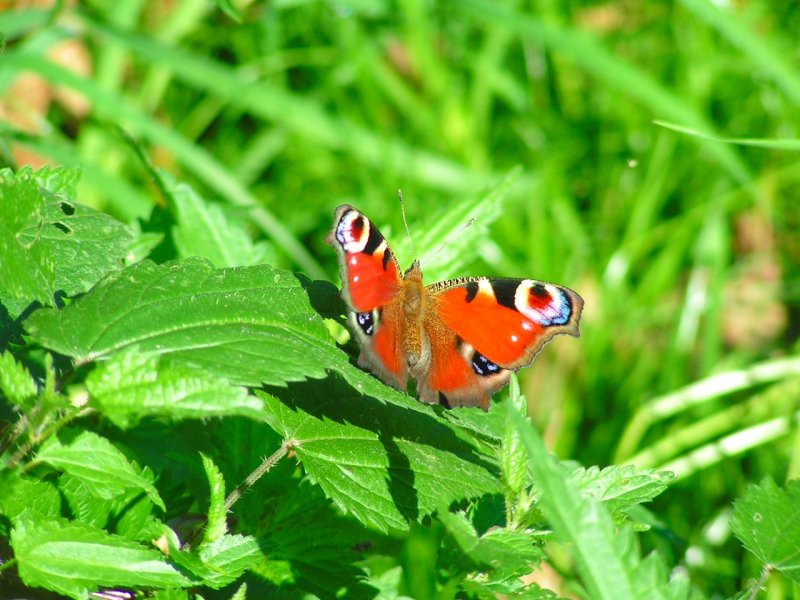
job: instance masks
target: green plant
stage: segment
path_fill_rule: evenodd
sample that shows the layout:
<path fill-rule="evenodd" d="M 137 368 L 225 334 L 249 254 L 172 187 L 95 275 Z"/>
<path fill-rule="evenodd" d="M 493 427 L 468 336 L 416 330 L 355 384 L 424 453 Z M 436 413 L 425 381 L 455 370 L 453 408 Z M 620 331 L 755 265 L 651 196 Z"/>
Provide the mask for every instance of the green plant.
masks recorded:
<path fill-rule="evenodd" d="M 797 427 L 800 252 L 796 233 L 798 85 L 795 36 L 800 13 L 792 3 L 758 0 L 745 3 L 501 2 L 206 2 L 202 0 L 91 2 L 1 11 L 0 158 L 15 207 L 5 206 L 0 283 L 4 386 L 0 414 L 8 446 L 2 460 L 15 473 L 44 453 L 23 475 L 51 486 L 25 508 L 127 535 L 126 518 L 153 537 L 136 542 L 165 560 L 170 538 L 158 536 L 145 524 L 184 514 L 166 525 L 190 544 L 180 575 L 213 579 L 203 565 L 217 565 L 209 547 L 220 533 L 220 495 L 234 502 L 226 536 L 253 536 L 268 525 L 275 545 L 257 552 L 272 559 L 261 576 L 252 568 L 215 596 L 314 591 L 321 597 L 368 573 L 365 590 L 422 597 L 463 595 L 492 546 L 489 525 L 499 523 L 516 535 L 528 507 L 565 535 L 535 488 L 510 500 L 498 448 L 512 447 L 498 406 L 488 415 L 430 410 L 379 386 L 345 360 L 356 353 L 340 326 L 334 257 L 323 241 L 334 207 L 346 201 L 366 211 L 389 237 L 404 266 L 412 260 L 402 234 L 395 191 L 404 189 L 412 237 L 428 281 L 464 275 L 526 276 L 565 283 L 587 299 L 580 340 L 556 340 L 519 379 L 532 421 L 555 454 L 616 477 L 643 469 L 675 473 L 668 490 L 628 512 L 633 538 L 611 510 L 620 539 L 637 541 L 653 574 L 660 563 L 709 596 L 758 595 L 762 583 L 771 597 L 798 596 L 786 542 L 746 529 L 763 501 L 792 517 L 793 484 L 746 499 L 755 480 L 789 481 L 800 473 Z M 349 425 L 364 426 L 374 417 L 396 434 L 395 416 L 411 415 L 403 436 L 423 422 L 457 443 L 440 450 L 457 462 L 466 443 L 485 463 L 486 480 L 504 491 L 488 497 L 450 490 L 451 499 L 423 497 L 427 518 L 413 512 L 415 481 L 389 477 L 421 466 L 407 460 L 426 449 L 423 426 L 412 451 L 401 445 L 390 464 L 387 450 L 369 485 L 396 483 L 393 521 L 407 526 L 385 533 L 344 514 L 335 490 L 303 478 L 306 457 L 290 443 L 296 397 L 328 398 L 328 385 L 366 415 Z M 251 322 L 254 340 L 279 342 L 281 350 L 271 361 L 257 342 L 253 361 L 238 360 L 250 347 L 216 321 L 200 321 L 191 296 L 156 296 L 179 309 L 173 323 L 197 324 L 197 339 L 136 317 L 135 284 L 120 273 L 157 281 L 215 286 L 226 313 Z M 120 503 L 132 494 L 130 518 L 122 504 L 92 510 L 64 469 L 71 445 L 99 448 L 114 476 L 96 475 L 93 484 Z M 566 543 L 540 541 L 527 564 L 533 570 L 540 550 L 564 593 L 600 592 Z M 479 558 L 454 562 L 454 535 L 480 546 Z M 327 570 L 302 546 L 312 536 L 329 541 Z M 264 513 L 292 489 L 291 507 L 308 501 L 308 512 Z M 269 470 L 250 492 L 235 487 L 255 469 L 262 455 Z M 287 334 L 282 319 L 264 319 L 273 309 L 304 324 Z M 81 170 L 77 173 L 23 170 L 46 162 Z M 119 318 L 106 336 L 98 325 L 107 309 Z M 2 596 L 19 563 L 3 563 Z M 240 287 L 252 277 L 265 302 Z M 192 527 L 200 521 L 214 523 L 207 539 Z M 264 276 L 287 284 L 280 293 L 261 282 Z M 224 488 L 201 456 L 209 457 L 224 477 Z M 225 373 L 195 369 L 201 358 Z M 29 552 L 36 536 L 16 539 Z M 209 351 L 224 338 L 232 348 Z M 0 544 L 4 560 L 15 551 Z"/>

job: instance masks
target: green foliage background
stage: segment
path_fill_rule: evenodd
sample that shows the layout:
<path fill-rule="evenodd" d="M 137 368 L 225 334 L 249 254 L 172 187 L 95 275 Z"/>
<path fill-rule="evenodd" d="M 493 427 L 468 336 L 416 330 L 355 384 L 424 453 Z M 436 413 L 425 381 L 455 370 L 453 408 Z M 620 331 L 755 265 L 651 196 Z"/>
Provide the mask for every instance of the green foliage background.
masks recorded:
<path fill-rule="evenodd" d="M 527 480 L 515 487 L 507 464 L 531 459 L 537 485 L 548 479 L 535 443 L 514 427 L 516 413 L 497 406 L 488 415 L 420 408 L 352 368 L 314 313 L 335 318 L 342 309 L 326 280 L 338 283 L 335 255 L 323 242 L 336 205 L 350 202 L 368 214 L 388 237 L 404 266 L 413 258 L 403 231 L 396 189 L 403 189 L 414 246 L 429 281 L 464 275 L 528 276 L 569 285 L 586 299 L 581 340 L 557 339 L 519 379 L 532 421 L 556 456 L 587 466 L 626 465 L 675 473 L 677 479 L 644 510 L 638 503 L 658 495 L 660 487 L 614 503 L 599 493 L 612 520 L 595 519 L 596 539 L 573 539 L 575 555 L 543 545 L 563 593 L 604 597 L 589 568 L 603 542 L 655 551 L 658 580 L 677 567 L 701 594 L 731 596 L 761 578 L 775 598 L 800 594 L 780 572 L 791 572 L 792 541 L 780 524 L 798 510 L 796 486 L 776 488 L 800 472 L 798 417 L 800 258 L 797 156 L 800 116 L 800 9 L 792 3 L 758 0 L 747 2 L 404 2 L 152 2 L 128 1 L 0 11 L 3 165 L 16 169 L 48 163 L 81 171 L 4 174 L 0 239 L 3 346 L 3 418 L 18 445 L 4 448 L 5 489 L 43 498 L 31 525 L 16 523 L 23 509 L 3 500 L 2 586 L 18 570 L 24 584 L 48 579 L 24 565 L 59 530 L 88 543 L 103 528 L 155 572 L 139 581 L 109 570 L 106 580 L 142 589 L 203 586 L 205 595 L 259 590 L 326 597 L 370 574 L 364 589 L 421 598 L 490 593 L 476 572 L 511 581 L 542 558 L 513 535 L 553 528 L 558 538 L 583 513 L 579 501 L 562 517 Z M 162 523 L 196 512 L 218 527 L 191 554 L 172 539 L 172 572 L 148 540 L 163 534 Z M 221 498 L 259 463 L 290 439 L 310 440 L 292 451 L 233 510 L 239 521 L 229 532 L 220 522 Z M 772 508 L 764 536 L 745 526 L 761 505 Z M 352 487 L 334 485 L 340 465 L 358 463 Z M 72 468 L 71 453 L 101 457 L 98 470 Z M 180 317 L 197 329 L 197 338 L 174 336 L 168 326 Z M 469 475 L 442 485 L 436 460 Z M 613 469 L 605 477 L 624 488 L 640 472 Z M 509 571 L 484 567 L 490 556 L 511 556 Z M 594 475 L 584 473 L 573 486 L 591 496 Z M 236 549 L 241 568 L 220 558 L 225 543 Z M 83 486 L 106 503 L 99 508 L 81 502 Z M 389 480 L 392 493 L 376 502 L 368 494 Z M 303 547 L 316 530 L 331 547 Z M 488 525 L 503 525 L 501 542 L 486 539 Z M 303 437 L 309 418 L 327 430 Z M 161 317 L 140 304 L 150 293 Z M 75 410 L 84 393 L 93 412 Z M 486 494 L 504 502 L 466 503 Z M 213 290 L 203 304 L 190 291 Z"/>

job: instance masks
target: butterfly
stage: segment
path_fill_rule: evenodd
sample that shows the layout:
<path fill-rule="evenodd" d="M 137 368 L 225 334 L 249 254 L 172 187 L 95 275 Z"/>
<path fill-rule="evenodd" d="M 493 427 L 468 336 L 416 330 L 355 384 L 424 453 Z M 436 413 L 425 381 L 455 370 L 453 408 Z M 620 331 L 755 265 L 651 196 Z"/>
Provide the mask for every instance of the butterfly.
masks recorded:
<path fill-rule="evenodd" d="M 363 213 L 349 205 L 341 205 L 335 211 L 333 228 L 325 239 L 337 252 L 343 286 L 342 296 L 349 310 L 348 322 L 361 347 L 359 365 L 367 367 L 385 383 L 401 390 L 406 390 L 408 377 L 415 379 L 420 400 L 427 403 L 438 403 L 447 407 L 476 406 L 488 410 L 491 396 L 508 383 L 512 372 L 529 365 L 541 348 L 557 334 L 578 336 L 583 300 L 575 291 L 562 286 L 530 279 L 466 277 L 425 285 L 418 259 L 404 274 L 382 234 Z"/>

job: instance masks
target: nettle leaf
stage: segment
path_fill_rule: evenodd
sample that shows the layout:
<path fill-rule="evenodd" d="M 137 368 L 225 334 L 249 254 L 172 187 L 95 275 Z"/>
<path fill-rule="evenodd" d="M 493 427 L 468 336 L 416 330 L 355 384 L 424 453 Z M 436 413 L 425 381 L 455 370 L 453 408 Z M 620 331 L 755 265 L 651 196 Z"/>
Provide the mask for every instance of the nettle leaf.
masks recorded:
<path fill-rule="evenodd" d="M 58 478 L 58 488 L 70 510 L 70 514 L 74 520 L 99 528 L 104 528 L 112 511 L 113 500 L 101 498 L 91 492 L 88 487 L 79 479 L 65 472 Z"/>
<path fill-rule="evenodd" d="M 572 478 L 584 495 L 595 499 L 600 500 L 615 519 L 620 521 L 628 517 L 627 512 L 631 507 L 649 501 L 667 489 L 668 485 L 674 478 L 674 473 L 666 471 L 655 471 L 651 469 L 641 470 L 632 465 L 620 466 L 612 465 L 601 470 L 595 466 L 588 468 L 579 468 L 572 473 Z"/>
<path fill-rule="evenodd" d="M 135 488 L 144 491 L 154 504 L 165 511 L 165 506 L 152 482 L 142 474 L 140 470 L 133 466 L 124 455 L 106 439 L 90 431 L 77 432 L 72 430 L 64 430 L 55 436 L 51 436 L 42 446 L 36 458 L 36 462 L 42 462 L 71 475 L 85 484 L 90 493 L 104 499 L 112 499 L 128 488 Z"/>
<path fill-rule="evenodd" d="M 571 545 L 576 566 L 589 595 L 600 598 L 648 598 L 669 600 L 690 597 L 691 590 L 686 581 L 679 578 L 669 580 L 657 558 L 640 559 L 630 525 L 616 528 L 610 514 L 599 500 L 581 493 L 565 467 L 548 452 L 538 432 L 509 404 L 507 408 L 510 419 L 516 423 L 522 444 L 528 456 L 529 467 L 541 492 L 540 506 L 552 526 L 554 534 L 560 540 Z"/>
<path fill-rule="evenodd" d="M 0 296 L 7 305 L 6 299 L 15 300 L 14 305 L 15 309 L 36 301 L 46 304 L 52 303 L 55 288 L 55 264 L 47 248 L 21 235 L 25 230 L 42 228 L 42 210 L 44 202 L 43 194 L 31 170 L 25 169 L 16 174 L 6 168 L 0 171 L 0 271 L 3 275 L 0 279 Z"/>
<path fill-rule="evenodd" d="M 770 477 L 765 477 L 759 485 L 750 485 L 742 498 L 736 500 L 734 514 L 730 528 L 746 548 L 772 569 L 779 571 L 793 580 L 800 582 L 800 480 L 789 481 L 782 490 Z"/>
<path fill-rule="evenodd" d="M 55 288 L 71 297 L 88 290 L 108 273 L 120 269 L 134 237 L 133 229 L 109 215 L 76 202 L 62 194 L 45 193 L 45 200 L 41 210 L 41 222 L 31 225 L 20 233 L 19 239 L 24 243 L 44 248 L 55 263 Z"/>
<path fill-rule="evenodd" d="M 18 564 L 19 575 L 25 584 L 34 587 L 40 587 L 75 598 L 84 598 L 91 592 L 103 587 L 185 587 L 194 583 L 165 560 L 158 551 L 83 523 L 71 522 L 64 519 L 39 519 L 35 522 L 27 521 L 16 522 L 11 535 L 11 542 Z"/>
<path fill-rule="evenodd" d="M 128 428 L 137 424 L 145 416 L 165 416 L 173 419 L 198 418 L 227 415 L 241 415 L 259 419 L 263 410 L 263 404 L 260 399 L 248 394 L 247 390 L 198 369 L 179 364 L 167 365 L 155 354 L 142 353 L 136 348 L 127 348 L 99 365 L 87 376 L 86 385 L 93 403 L 104 415 L 121 428 Z"/>
<path fill-rule="evenodd" d="M 440 511 L 439 518 L 459 551 L 462 570 L 479 570 L 489 572 L 488 576 L 483 577 L 481 583 L 491 585 L 494 593 L 519 591 L 523 587 L 518 578 L 533 571 L 544 557 L 544 553 L 539 545 L 540 541 L 533 533 L 509 530 L 504 528 L 492 529 L 480 537 L 467 516 L 463 512 L 455 513 Z"/>
<path fill-rule="evenodd" d="M 324 377 L 327 367 L 346 364 L 346 360 L 330 338 L 322 320 L 311 307 L 307 293 L 297 275 L 265 265 L 218 270 L 205 260 L 197 258 L 160 265 L 144 261 L 108 277 L 86 294 L 62 310 L 46 309 L 37 311 L 24 323 L 34 341 L 83 363 L 106 358 L 131 346 L 138 346 L 141 351 L 169 356 L 174 361 L 192 365 L 237 384 L 255 386 L 263 384 L 282 385 L 290 381 Z"/>
<path fill-rule="evenodd" d="M 385 399 L 396 393 L 391 403 L 382 404 L 372 397 L 363 395 L 336 377 L 323 382 L 312 381 L 290 385 L 288 390 L 281 391 L 281 400 L 259 392 L 265 401 L 268 423 L 288 441 L 308 474 L 342 510 L 351 514 L 366 525 L 385 532 L 390 528 L 406 530 L 410 521 L 416 521 L 451 501 L 497 493 L 501 489 L 493 449 L 457 430 L 435 415 L 433 410 L 400 393 L 383 390 Z M 365 388 L 374 385 L 365 381 Z"/>
<path fill-rule="evenodd" d="M 256 538 L 240 535 L 225 535 L 212 543 L 203 546 L 197 552 L 182 550 L 178 538 L 172 530 L 166 530 L 170 558 L 179 566 L 193 575 L 200 584 L 216 589 L 223 587 L 235 581 L 248 569 L 263 557 Z"/>
<path fill-rule="evenodd" d="M 263 536 L 259 540 L 265 558 L 252 570 L 282 589 L 289 587 L 311 593 L 323 598 L 375 598 L 375 590 L 364 582 L 365 572 L 358 564 L 359 555 L 355 548 L 369 539 L 369 535 L 356 520 L 341 516 L 325 498 L 322 490 L 304 478 L 285 492 L 277 508 L 264 525 Z"/>
<path fill-rule="evenodd" d="M 0 391 L 13 404 L 25 411 L 33 408 L 38 392 L 37 386 L 26 368 L 22 365 L 16 362 L 11 352 L 5 351 L 0 356 Z"/>
<path fill-rule="evenodd" d="M 15 175 L 9 170 L 0 171 L 0 256 L 0 267 L 5 275 L 0 282 L 0 294 L 17 314 L 20 308 L 35 301 L 51 306 L 56 290 L 72 296 L 86 291 L 107 273 L 120 268 L 133 237 L 132 229 L 108 215 L 75 202 L 73 198 L 78 175 L 77 171 L 64 169 L 44 169 L 35 173 L 29 169 L 24 169 Z"/>
<path fill-rule="evenodd" d="M 227 531 L 226 512 L 224 504 L 225 498 L 225 484 L 223 476 L 219 469 L 210 458 L 203 454 L 201 454 L 204 470 L 209 481 L 210 491 L 210 499 L 208 516 L 203 539 L 202 546 L 211 544 L 221 539 Z"/>
<path fill-rule="evenodd" d="M 52 517 L 59 516 L 61 507 L 61 500 L 57 488 L 49 482 L 27 478 L 14 471 L 7 470 L 0 472 L 0 512 L 14 522 L 23 516 L 30 519 Z"/>
<path fill-rule="evenodd" d="M 268 253 L 265 243 L 252 243 L 251 236 L 242 225 L 231 221 L 220 206 L 206 202 L 192 187 L 185 183 L 177 183 L 169 173 L 160 169 L 159 174 L 163 181 L 165 190 L 169 197 L 176 224 L 172 229 L 172 236 L 177 250 L 181 258 L 196 256 L 207 258 L 217 267 L 249 266 L 263 262 Z"/>

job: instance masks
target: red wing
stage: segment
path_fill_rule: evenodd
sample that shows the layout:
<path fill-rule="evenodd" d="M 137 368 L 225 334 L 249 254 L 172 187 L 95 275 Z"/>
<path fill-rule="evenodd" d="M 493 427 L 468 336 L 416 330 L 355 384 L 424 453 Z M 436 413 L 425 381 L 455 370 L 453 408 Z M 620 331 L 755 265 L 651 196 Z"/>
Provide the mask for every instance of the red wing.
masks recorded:
<path fill-rule="evenodd" d="M 488 411 L 491 396 L 508 382 L 511 371 L 489 363 L 467 343 L 460 341 L 456 333 L 450 330 L 434 315 L 429 315 L 426 319 L 425 327 L 430 343 L 430 360 L 427 369 L 417 375 L 419 397 L 423 402 L 443 404 L 448 407 L 467 406 L 478 406 Z"/>
<path fill-rule="evenodd" d="M 405 322 L 401 306 L 403 290 L 402 279 L 398 264 L 381 233 L 363 213 L 348 205 L 342 205 L 335 210 L 333 229 L 325 240 L 337 250 L 343 287 L 342 295 L 350 310 L 349 323 L 362 349 L 359 364 L 367 366 L 386 383 L 405 390 L 407 378 L 407 369 L 402 342 L 405 330 Z"/>
<path fill-rule="evenodd" d="M 445 325 L 476 351 L 480 359 L 505 369 L 517 369 L 530 364 L 537 352 L 554 336 L 562 333 L 579 336 L 578 327 L 583 301 L 578 294 L 568 288 L 533 280 L 477 278 L 442 282 L 429 287 L 432 308 Z"/>
<path fill-rule="evenodd" d="M 359 314 L 398 300 L 402 290 L 402 279 L 399 267 L 383 236 L 365 215 L 347 204 L 336 208 L 333 229 L 325 240 L 336 249 L 339 259 L 341 279 L 343 283 L 343 297 L 350 307 Z"/>

